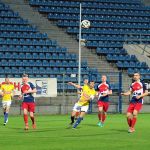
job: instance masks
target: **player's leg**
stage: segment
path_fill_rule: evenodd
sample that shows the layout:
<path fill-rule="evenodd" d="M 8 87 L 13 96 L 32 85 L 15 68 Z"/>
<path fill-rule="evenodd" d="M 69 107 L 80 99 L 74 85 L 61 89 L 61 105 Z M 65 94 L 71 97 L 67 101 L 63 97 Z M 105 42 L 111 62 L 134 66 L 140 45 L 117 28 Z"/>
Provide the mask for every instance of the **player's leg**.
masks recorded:
<path fill-rule="evenodd" d="M 32 128 L 35 129 L 36 127 L 35 119 L 34 115 L 35 109 L 35 103 L 29 103 L 29 110 L 30 118 L 32 122 Z"/>
<path fill-rule="evenodd" d="M 88 110 L 89 106 L 83 106 L 81 107 L 81 111 L 80 115 L 76 121 L 73 127 L 74 128 L 75 128 L 80 124 L 83 119 L 83 118 Z"/>
<path fill-rule="evenodd" d="M 127 119 L 128 127 L 129 125 L 129 129 L 128 132 L 130 130 L 132 122 L 133 114 L 134 108 L 134 104 L 130 103 L 132 104 L 129 104 L 127 111 L 127 116 L 126 114 Z"/>
<path fill-rule="evenodd" d="M 8 115 L 10 107 L 10 105 L 7 105 L 5 109 L 4 121 L 4 125 L 6 125 L 8 122 Z"/>
<path fill-rule="evenodd" d="M 109 103 L 108 102 L 104 102 L 103 107 L 103 111 L 102 118 L 101 122 L 103 126 L 105 121 L 106 120 L 108 108 L 109 108 Z"/>
<path fill-rule="evenodd" d="M 28 130 L 29 129 L 28 120 L 28 104 L 24 102 L 23 101 L 22 106 L 23 114 L 25 126 L 25 130 Z"/>
<path fill-rule="evenodd" d="M 74 128 L 76 128 L 81 122 L 82 121 L 84 116 L 85 116 L 86 112 L 85 111 L 81 111 L 80 115 L 76 121 L 73 127 Z"/>
<path fill-rule="evenodd" d="M 32 122 L 32 128 L 35 129 L 36 129 L 35 118 L 34 116 L 34 112 L 30 112 L 30 118 Z"/>
<path fill-rule="evenodd" d="M 97 125 L 100 126 L 101 126 L 102 119 L 103 111 L 103 102 L 102 101 L 98 101 L 98 117 L 99 121 Z"/>
<path fill-rule="evenodd" d="M 135 130 L 135 125 L 137 121 L 138 112 L 141 110 L 142 106 L 142 104 L 140 103 L 139 103 L 135 104 L 135 105 L 133 113 L 133 116 L 131 124 L 131 132 L 134 132 Z"/>
<path fill-rule="evenodd" d="M 101 127 L 102 125 L 103 119 L 104 109 L 103 111 L 103 106 L 99 107 L 98 108 L 98 115 L 99 121 L 97 125 Z"/>
<path fill-rule="evenodd" d="M 81 105 L 80 107 L 77 102 L 76 104 L 75 102 L 74 108 L 73 106 L 73 111 L 72 111 L 70 119 L 71 119 L 71 121 L 70 125 L 73 125 L 75 120 L 76 113 L 79 112 L 80 112 Z"/>

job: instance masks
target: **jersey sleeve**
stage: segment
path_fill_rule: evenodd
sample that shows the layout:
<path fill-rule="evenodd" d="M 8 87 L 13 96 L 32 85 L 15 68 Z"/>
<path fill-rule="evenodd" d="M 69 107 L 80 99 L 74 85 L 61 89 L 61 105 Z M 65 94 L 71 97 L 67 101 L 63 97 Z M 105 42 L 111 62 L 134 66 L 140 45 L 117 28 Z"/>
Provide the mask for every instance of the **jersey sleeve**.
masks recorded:
<path fill-rule="evenodd" d="M 143 91 L 149 90 L 148 89 L 145 83 L 143 82 L 142 81 L 143 87 Z"/>
<path fill-rule="evenodd" d="M 111 83 L 108 83 L 109 87 L 109 90 L 112 90 L 112 88 L 110 84 Z"/>
<path fill-rule="evenodd" d="M 36 88 L 34 84 L 30 82 L 30 86 L 32 90 Z"/>

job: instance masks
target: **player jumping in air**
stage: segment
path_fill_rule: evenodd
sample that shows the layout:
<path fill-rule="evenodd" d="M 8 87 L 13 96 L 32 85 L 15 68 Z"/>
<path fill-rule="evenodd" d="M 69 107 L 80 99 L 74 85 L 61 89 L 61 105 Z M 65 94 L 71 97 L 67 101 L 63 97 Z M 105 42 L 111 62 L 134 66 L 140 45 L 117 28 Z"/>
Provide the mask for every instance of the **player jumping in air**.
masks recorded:
<path fill-rule="evenodd" d="M 3 84 L 2 82 L 1 89 L 2 100 L 2 104 L 4 115 L 4 125 L 6 125 L 8 121 L 8 115 L 11 104 L 12 97 L 14 94 L 14 86 L 9 80 L 9 78 L 5 78 L 5 82 Z"/>
<path fill-rule="evenodd" d="M 70 125 L 73 125 L 73 129 L 75 129 L 80 123 L 83 119 L 83 118 L 88 110 L 89 106 L 89 101 L 92 99 L 94 99 L 94 97 L 96 94 L 96 92 L 94 88 L 94 81 L 91 81 L 88 86 L 85 87 L 87 88 L 83 88 L 81 92 L 81 95 L 77 103 L 74 105 L 73 110 L 71 116 L 71 121 Z M 80 112 L 80 115 L 76 121 L 74 125 L 74 121 L 76 113 L 76 112 Z M 76 84 L 70 82 L 70 84 L 76 87 L 80 86 Z"/>
<path fill-rule="evenodd" d="M 25 130 L 28 130 L 29 129 L 28 120 L 28 112 L 29 112 L 32 123 L 32 128 L 35 129 L 36 127 L 34 115 L 35 107 L 35 99 L 33 95 L 33 94 L 37 92 L 37 91 L 34 85 L 30 82 L 29 81 L 28 75 L 26 74 L 24 74 L 22 78 L 22 83 L 21 90 L 22 94 L 19 98 L 19 99 L 23 98 L 22 107 L 24 115 Z"/>
<path fill-rule="evenodd" d="M 135 131 L 135 127 L 134 129 L 137 120 L 137 116 L 139 111 L 141 110 L 143 102 L 143 97 L 147 96 L 148 94 L 148 93 L 145 83 L 143 83 L 140 79 L 140 74 L 138 73 L 134 73 L 134 78 L 133 76 L 134 83 L 133 81 L 130 87 L 130 90 L 128 92 L 122 93 L 121 94 L 125 96 L 131 95 L 132 93 L 132 96 L 129 106 L 127 110 L 127 122 L 129 126 L 129 128 L 128 132 L 131 133 Z"/>
<path fill-rule="evenodd" d="M 107 112 L 109 105 L 109 95 L 113 94 L 112 93 L 111 87 L 109 83 L 108 84 L 106 75 L 102 75 L 101 79 L 101 83 L 99 83 L 98 87 L 97 85 L 98 97 L 98 103 L 97 101 L 98 109 L 99 113 L 98 114 L 99 121 L 97 125 L 101 127 L 103 127 L 105 119 L 106 119 Z"/>

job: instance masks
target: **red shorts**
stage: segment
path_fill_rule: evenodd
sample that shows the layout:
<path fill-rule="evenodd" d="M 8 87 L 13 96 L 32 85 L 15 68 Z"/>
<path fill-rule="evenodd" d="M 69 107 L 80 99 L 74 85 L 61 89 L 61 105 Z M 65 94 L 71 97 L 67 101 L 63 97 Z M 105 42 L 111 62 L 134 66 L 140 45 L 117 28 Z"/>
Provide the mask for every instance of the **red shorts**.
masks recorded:
<path fill-rule="evenodd" d="M 109 102 L 98 101 L 97 103 L 98 107 L 103 107 L 103 109 L 106 113 L 109 107 Z"/>
<path fill-rule="evenodd" d="M 137 110 L 139 112 L 142 108 L 142 103 L 130 103 L 128 108 L 127 111 L 128 112 L 133 113 L 134 110 Z"/>
<path fill-rule="evenodd" d="M 22 105 L 22 109 L 26 109 L 30 112 L 35 112 L 35 103 L 33 102 L 23 102 Z"/>

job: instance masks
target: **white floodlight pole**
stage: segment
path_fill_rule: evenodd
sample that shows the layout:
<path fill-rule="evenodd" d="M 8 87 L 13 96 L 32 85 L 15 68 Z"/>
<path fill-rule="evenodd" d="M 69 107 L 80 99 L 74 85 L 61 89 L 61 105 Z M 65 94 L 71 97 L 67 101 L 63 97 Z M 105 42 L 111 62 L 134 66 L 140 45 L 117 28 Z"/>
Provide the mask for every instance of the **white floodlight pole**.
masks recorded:
<path fill-rule="evenodd" d="M 80 86 L 81 82 L 81 17 L 82 13 L 81 15 L 82 10 L 82 6 L 80 2 L 80 12 L 79 25 L 79 58 L 78 62 L 79 60 L 78 65 L 78 83 Z"/>

